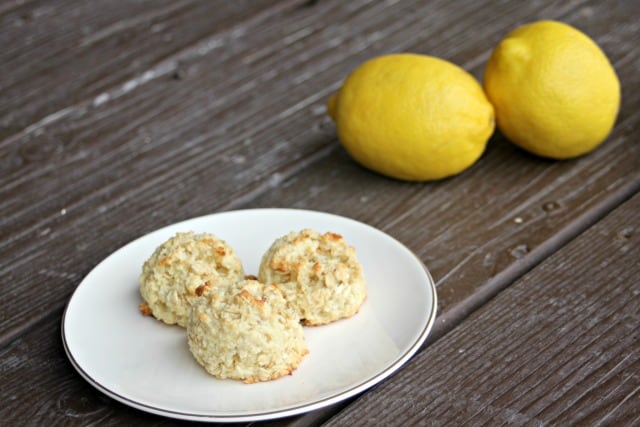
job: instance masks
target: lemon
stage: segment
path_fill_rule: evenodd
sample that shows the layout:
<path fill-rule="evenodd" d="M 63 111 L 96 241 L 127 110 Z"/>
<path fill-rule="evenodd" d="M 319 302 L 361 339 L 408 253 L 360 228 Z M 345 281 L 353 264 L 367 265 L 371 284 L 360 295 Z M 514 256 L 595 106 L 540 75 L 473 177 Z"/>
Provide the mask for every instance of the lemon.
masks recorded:
<path fill-rule="evenodd" d="M 476 79 L 458 66 L 441 59 L 425 55 L 406 53 L 399 53 L 377 57 L 363 63 L 350 74 L 338 92 L 331 97 L 327 104 L 328 112 L 335 122 L 339 140 L 347 151 L 357 162 L 374 171 L 400 180 L 417 181 L 435 180 L 458 174 L 475 163 L 482 154 L 494 129 L 493 109 Z"/>
<path fill-rule="evenodd" d="M 507 35 L 496 47 L 486 65 L 483 81 L 484 89 L 495 110 L 497 125 L 501 132 L 514 143 L 536 155 L 557 159 L 573 158 L 590 152 L 605 140 L 613 126 L 620 106 L 620 84 L 615 72 L 602 50 L 585 34 L 566 24 L 554 21 L 538 21 L 518 28 Z"/>

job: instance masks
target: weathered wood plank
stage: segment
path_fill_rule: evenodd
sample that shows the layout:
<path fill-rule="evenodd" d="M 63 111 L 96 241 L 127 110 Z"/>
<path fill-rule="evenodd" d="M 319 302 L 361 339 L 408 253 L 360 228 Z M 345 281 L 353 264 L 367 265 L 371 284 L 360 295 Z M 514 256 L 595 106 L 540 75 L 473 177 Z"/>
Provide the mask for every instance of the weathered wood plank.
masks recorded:
<path fill-rule="evenodd" d="M 192 46 L 198 41 L 218 35 L 222 39 L 240 23 L 265 14 L 276 13 L 291 2 L 276 3 L 270 0 L 221 2 L 216 5 L 201 1 L 127 1 L 90 3 L 44 2 L 40 1 L 23 4 L 0 16 L 0 42 L 3 46 L 0 57 L 4 72 L 0 74 L 0 90 L 3 94 L 0 104 L 0 139 L 20 131 L 41 119 L 50 120 L 64 113 L 66 108 L 81 101 L 94 98 L 115 85 L 143 76 L 159 62 Z"/>
<path fill-rule="evenodd" d="M 640 420 L 640 288 L 640 194 L 638 194 L 499 295 L 448 334 L 414 358 L 404 369 L 374 390 L 360 397 L 354 404 L 330 421 L 327 425 L 475 425 L 494 424 L 539 425 L 636 425 Z"/>
<path fill-rule="evenodd" d="M 283 179 L 307 167 L 336 148 L 335 137 L 328 131 L 323 102 L 352 66 L 371 55 L 396 50 L 428 51 L 446 57 L 464 56 L 475 58 L 489 55 L 486 38 L 496 38 L 512 27 L 512 20 L 545 13 L 560 17 L 572 10 L 543 3 L 522 7 L 509 3 L 495 11 L 473 2 L 454 7 L 444 2 L 403 2 L 399 4 L 356 2 L 320 2 L 312 7 L 293 9 L 252 22 L 224 42 L 208 46 L 204 55 L 185 58 L 177 79 L 172 75 L 157 76 L 125 91 L 118 87 L 97 100 L 72 106 L 64 115 L 0 142 L 3 170 L 0 213 L 4 237 L 0 243 L 0 255 L 8 262 L 0 269 L 7 285 L 0 292 L 13 298 L 2 298 L 2 335 L 8 337 L 61 305 L 83 275 L 104 256 L 125 242 L 161 225 L 196 215 L 247 204 L 255 195 L 279 186 Z M 449 24 L 464 18 L 467 24 L 478 28 L 473 37 L 454 39 L 460 28 Z M 420 186 L 402 186 L 409 200 Z M 494 25 L 483 25 L 489 19 Z"/>

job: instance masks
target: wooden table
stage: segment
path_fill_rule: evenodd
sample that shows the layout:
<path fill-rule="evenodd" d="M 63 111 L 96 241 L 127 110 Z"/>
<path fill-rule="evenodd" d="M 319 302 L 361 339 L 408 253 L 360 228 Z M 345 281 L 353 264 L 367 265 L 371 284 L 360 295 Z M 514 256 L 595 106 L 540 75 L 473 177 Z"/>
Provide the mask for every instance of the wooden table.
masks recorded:
<path fill-rule="evenodd" d="M 378 386 L 347 402 L 265 425 L 504 425 L 640 425 L 640 23 L 640 4 L 630 1 L 517 2 L 513 1 L 242 1 L 226 2 L 149 0 L 105 2 L 10 0 L 0 4 L 0 88 L 0 270 L 0 373 L 2 379 L 0 425 L 174 425 L 180 422 L 132 409 L 107 397 L 82 380 L 65 356 L 60 337 L 60 321 L 66 302 L 85 275 L 111 252 L 145 233 L 183 219 L 227 210 L 264 207 L 302 208 L 340 214 L 377 227 L 404 243 L 426 264 L 436 281 L 439 301 L 437 321 L 426 344 L 403 368 Z M 622 82 L 622 104 L 617 124 L 605 144 L 587 156 L 571 161 L 548 161 L 523 153 L 496 132 L 481 160 L 463 174 L 437 183 L 408 183 L 387 179 L 357 166 L 343 151 L 323 104 L 357 64 L 379 54 L 409 50 L 451 60 L 479 77 L 494 45 L 516 25 L 543 18 L 562 20 L 588 33 L 606 51 Z"/>

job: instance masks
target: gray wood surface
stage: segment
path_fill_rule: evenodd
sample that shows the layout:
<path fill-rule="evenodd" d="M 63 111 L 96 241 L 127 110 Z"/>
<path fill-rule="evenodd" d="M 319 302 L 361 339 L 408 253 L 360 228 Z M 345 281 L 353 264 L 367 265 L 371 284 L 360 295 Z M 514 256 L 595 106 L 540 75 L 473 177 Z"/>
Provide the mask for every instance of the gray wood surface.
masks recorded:
<path fill-rule="evenodd" d="M 350 425 L 590 425 L 632 426 L 640 424 L 640 195 L 636 195 L 591 228 L 528 273 L 415 358 L 391 380 L 365 395 L 329 422 L 327 426 Z"/>
<path fill-rule="evenodd" d="M 208 44 L 223 41 L 249 21 L 278 13 L 288 2 L 250 1 L 219 2 L 215 7 L 217 13 L 211 13 L 212 5 L 199 1 L 152 1 L 128 2 L 70 3 L 63 1 L 31 2 L 0 14 L 0 39 L 5 47 L 0 54 L 0 63 L 12 71 L 0 75 L 0 89 L 4 95 L 0 110 L 1 137 L 8 136 L 25 128 L 71 115 L 93 98 L 94 103 L 106 102 L 108 93 L 127 91 L 127 85 L 131 86 L 173 71 L 180 60 L 201 54 Z"/>
<path fill-rule="evenodd" d="M 2 381 L 0 420 L 46 424 L 165 425 L 178 423 L 131 409 L 102 396 L 75 373 L 61 349 L 59 325 L 63 307 L 78 283 L 96 264 L 124 244 L 154 229 L 188 218 L 225 210 L 273 206 L 320 210 L 352 217 L 384 230 L 408 246 L 428 267 L 437 282 L 439 302 L 437 324 L 420 358 L 455 332 L 458 324 L 497 295 L 511 291 L 514 281 L 563 248 L 640 189 L 640 145 L 638 139 L 640 96 L 640 7 L 637 2 L 581 0 L 569 2 L 463 1 L 250 1 L 228 2 L 189 1 L 49 2 L 8 1 L 0 5 L 0 65 L 0 238 L 0 373 Z M 588 156 L 565 162 L 544 161 L 518 150 L 497 131 L 479 163 L 460 176 L 434 183 L 404 183 L 379 176 L 356 165 L 340 146 L 323 104 L 357 64 L 378 54 L 401 51 L 425 53 L 451 60 L 481 78 L 484 63 L 498 40 L 519 24 L 542 18 L 558 19 L 577 26 L 599 43 L 611 60 L 622 82 L 622 104 L 618 122 L 606 143 Z M 339 406 L 270 424 L 316 425 L 343 408 Z M 399 374 L 383 387 L 418 388 L 422 385 Z M 610 263 L 603 271 L 633 281 L 622 264 Z M 542 400 L 555 396 L 555 388 L 538 388 Z M 491 417 L 491 406 L 477 408 L 480 417 Z M 343 416 L 351 423 L 358 413 L 348 408 Z M 620 404 L 623 393 L 611 396 Z"/>

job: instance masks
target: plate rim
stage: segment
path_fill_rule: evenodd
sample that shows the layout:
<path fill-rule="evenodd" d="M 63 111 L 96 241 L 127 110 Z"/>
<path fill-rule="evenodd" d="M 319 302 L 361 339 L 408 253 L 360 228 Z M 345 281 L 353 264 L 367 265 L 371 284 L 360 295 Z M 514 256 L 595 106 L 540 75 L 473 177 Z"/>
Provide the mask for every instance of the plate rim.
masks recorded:
<path fill-rule="evenodd" d="M 437 315 L 437 291 L 435 283 L 427 267 L 413 251 L 390 234 L 368 224 L 345 216 L 322 211 L 290 208 L 249 208 L 216 212 L 194 217 L 171 223 L 148 232 L 124 244 L 101 260 L 84 275 L 68 299 L 61 318 L 61 335 L 64 351 L 74 369 L 94 388 L 119 402 L 142 411 L 175 419 L 205 422 L 244 422 L 272 420 L 302 414 L 338 403 L 356 395 L 383 381 L 400 369 L 423 345 L 433 326 Z M 282 409 L 268 410 L 250 413 L 226 414 L 215 415 L 173 410 L 143 403 L 109 389 L 91 376 L 74 357 L 67 341 L 66 320 L 70 304 L 87 277 L 99 266 L 116 254 L 153 233 L 160 232 L 168 228 L 181 226 L 181 224 L 221 215 L 252 213 L 258 214 L 260 211 L 301 213 L 333 217 L 363 226 L 383 234 L 405 249 L 422 268 L 428 280 L 427 288 L 431 296 L 431 305 L 426 323 L 412 344 L 395 357 L 395 361 L 383 369 L 342 391 L 310 402 L 295 404 Z"/>

